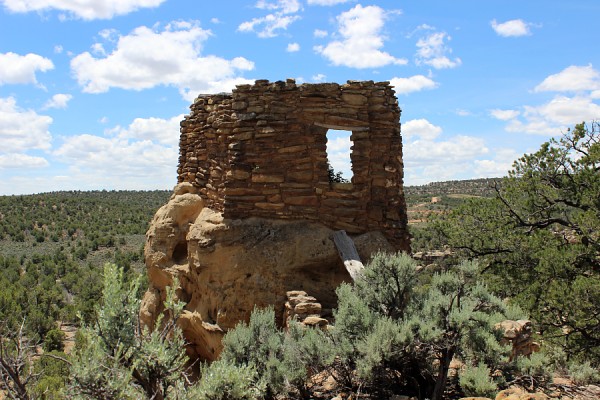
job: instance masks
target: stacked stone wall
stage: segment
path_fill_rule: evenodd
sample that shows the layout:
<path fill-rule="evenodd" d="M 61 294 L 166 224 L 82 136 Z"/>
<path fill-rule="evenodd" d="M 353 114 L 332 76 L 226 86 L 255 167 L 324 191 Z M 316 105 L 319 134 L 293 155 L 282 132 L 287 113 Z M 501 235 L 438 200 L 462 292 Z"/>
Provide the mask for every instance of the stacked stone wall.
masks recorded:
<path fill-rule="evenodd" d="M 400 128 L 400 111 L 393 90 L 388 82 L 350 81 L 342 86 L 334 83 L 296 85 L 293 80 L 273 82 L 259 80 L 253 85 L 239 85 L 232 93 L 198 97 L 191 107 L 191 113 L 181 122 L 180 156 L 178 174 L 178 182 L 190 182 L 199 188 L 209 207 L 222 211 L 226 218 L 264 217 L 268 218 L 317 220 L 334 229 L 344 229 L 351 234 L 380 230 L 400 249 L 408 249 L 407 217 L 402 183 L 403 170 Z M 329 183 L 327 145 L 327 129 L 351 130 L 351 158 L 353 175 L 351 183 Z"/>

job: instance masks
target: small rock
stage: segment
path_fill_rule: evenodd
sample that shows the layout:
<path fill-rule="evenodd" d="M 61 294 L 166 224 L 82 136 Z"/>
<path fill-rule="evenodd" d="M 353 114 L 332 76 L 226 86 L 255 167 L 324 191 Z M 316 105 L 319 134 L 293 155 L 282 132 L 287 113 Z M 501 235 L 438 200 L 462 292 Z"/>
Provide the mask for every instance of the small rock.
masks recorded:
<path fill-rule="evenodd" d="M 494 400 L 548 400 L 549 398 L 546 394 L 538 392 L 536 393 L 530 393 L 521 388 L 513 387 L 508 389 L 500 391 L 496 396 Z"/>
<path fill-rule="evenodd" d="M 464 397 L 459 399 L 460 400 L 492 400 L 486 397 Z"/>
<path fill-rule="evenodd" d="M 298 303 L 294 308 L 294 312 L 297 314 L 320 314 L 321 312 L 321 305 L 320 303 L 308 302 L 301 302 L 303 303 Z"/>
<path fill-rule="evenodd" d="M 309 326 L 317 326 L 322 327 L 328 324 L 328 322 L 326 319 L 314 316 L 310 316 L 305 318 L 302 322 L 304 325 Z"/>

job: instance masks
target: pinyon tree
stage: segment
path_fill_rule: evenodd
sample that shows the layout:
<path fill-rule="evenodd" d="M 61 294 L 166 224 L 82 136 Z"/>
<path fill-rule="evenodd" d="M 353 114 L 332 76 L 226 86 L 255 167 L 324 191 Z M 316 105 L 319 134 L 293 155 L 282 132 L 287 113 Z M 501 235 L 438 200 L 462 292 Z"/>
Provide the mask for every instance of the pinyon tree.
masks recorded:
<path fill-rule="evenodd" d="M 530 314 L 547 343 L 561 346 L 572 360 L 588 360 L 598 368 L 600 357 L 600 122 L 579 124 L 560 139 L 547 142 L 535 153 L 525 155 L 516 161 L 511 172 L 495 186 L 495 197 L 491 199 L 474 199 L 434 222 L 432 228 L 444 237 L 449 245 L 464 256 L 479 259 L 488 282 L 498 295 L 510 298 Z"/>

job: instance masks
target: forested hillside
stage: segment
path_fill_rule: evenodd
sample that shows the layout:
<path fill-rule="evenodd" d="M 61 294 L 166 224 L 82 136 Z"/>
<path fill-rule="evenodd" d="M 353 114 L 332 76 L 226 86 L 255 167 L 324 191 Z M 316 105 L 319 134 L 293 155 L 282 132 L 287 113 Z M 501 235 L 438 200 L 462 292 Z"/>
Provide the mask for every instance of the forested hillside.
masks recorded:
<path fill-rule="evenodd" d="M 494 182 L 499 181 L 501 178 L 482 178 L 478 179 L 444 181 L 440 182 L 432 182 L 424 185 L 406 186 L 404 188 L 405 194 L 408 196 L 419 195 L 440 196 L 444 195 L 457 194 L 477 196 L 491 196 L 493 193 L 492 187 Z"/>
<path fill-rule="evenodd" d="M 47 333 L 55 327 L 55 321 L 77 322 L 77 312 L 87 319 L 100 295 L 102 266 L 108 261 L 123 267 L 127 274 L 143 274 L 143 252 L 144 234 L 155 211 L 168 199 L 170 191 L 104 191 L 86 192 L 72 191 L 16 196 L 0 196 L 0 288 L 0 320 L 9 326 L 15 327 L 24 322 L 26 333 L 36 341 L 43 340 Z"/>

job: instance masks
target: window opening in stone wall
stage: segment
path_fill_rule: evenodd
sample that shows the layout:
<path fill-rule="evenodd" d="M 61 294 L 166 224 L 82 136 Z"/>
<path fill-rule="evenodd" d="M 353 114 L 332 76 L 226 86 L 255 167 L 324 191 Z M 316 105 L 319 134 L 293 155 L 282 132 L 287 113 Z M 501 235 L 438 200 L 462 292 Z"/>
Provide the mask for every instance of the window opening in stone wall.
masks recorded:
<path fill-rule="evenodd" d="M 327 132 L 327 151 L 329 174 L 329 181 L 335 183 L 342 183 L 351 182 L 353 176 L 351 158 L 351 151 L 352 141 L 350 138 L 352 132 L 350 131 L 329 129 Z"/>

